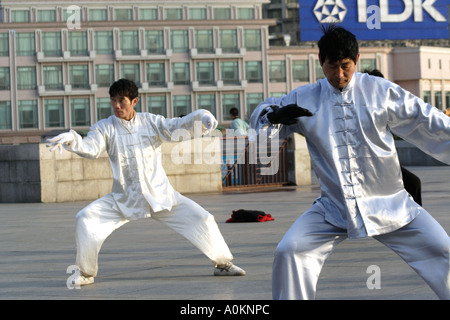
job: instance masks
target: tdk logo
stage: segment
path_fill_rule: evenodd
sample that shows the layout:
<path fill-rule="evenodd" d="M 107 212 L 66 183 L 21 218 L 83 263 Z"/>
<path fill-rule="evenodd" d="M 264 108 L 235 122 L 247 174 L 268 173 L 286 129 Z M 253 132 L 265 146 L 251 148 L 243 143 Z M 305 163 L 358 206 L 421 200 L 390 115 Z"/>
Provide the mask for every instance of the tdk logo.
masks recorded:
<path fill-rule="evenodd" d="M 444 22 L 448 20 L 434 7 L 437 0 L 378 0 L 378 6 L 376 3 L 377 1 L 369 1 L 372 3 L 368 8 L 367 0 L 357 0 L 357 15 L 359 23 L 366 23 L 368 19 L 368 13 L 375 12 L 379 18 L 381 22 L 387 22 L 394 23 L 403 22 L 413 17 L 414 22 L 423 22 L 423 21 L 425 11 L 431 18 L 437 22 Z M 347 8 L 343 0 L 318 0 L 313 10 L 315 16 L 320 23 L 339 23 L 343 22 L 347 13 Z M 404 8 L 402 12 L 392 13 L 389 11 L 390 3 L 395 2 L 398 7 L 398 2 L 403 3 Z"/>

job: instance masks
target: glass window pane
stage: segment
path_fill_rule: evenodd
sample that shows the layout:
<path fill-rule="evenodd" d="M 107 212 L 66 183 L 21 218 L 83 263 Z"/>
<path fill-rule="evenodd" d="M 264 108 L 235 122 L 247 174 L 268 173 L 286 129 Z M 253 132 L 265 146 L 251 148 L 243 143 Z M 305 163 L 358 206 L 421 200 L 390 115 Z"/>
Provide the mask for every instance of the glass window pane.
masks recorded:
<path fill-rule="evenodd" d="M 173 50 L 174 53 L 181 53 L 188 52 L 189 48 L 189 44 L 188 31 L 186 30 L 174 30 L 172 31 L 171 32 L 171 46 Z"/>
<path fill-rule="evenodd" d="M 216 101 L 215 94 L 198 94 L 197 99 L 198 109 L 205 109 L 211 112 L 215 117 L 217 116 L 216 111 Z"/>
<path fill-rule="evenodd" d="M 89 98 L 74 98 L 70 100 L 71 112 L 71 125 L 74 126 L 89 126 L 90 124 L 90 105 Z"/>
<path fill-rule="evenodd" d="M 139 86 L 141 85 L 140 79 L 139 64 L 122 64 L 121 67 L 121 77 L 135 82 L 136 85 Z"/>
<path fill-rule="evenodd" d="M 161 30 L 150 30 L 146 32 L 146 36 L 147 40 L 146 47 L 148 53 L 159 54 L 165 53 L 164 52 L 164 40 L 163 31 Z"/>
<path fill-rule="evenodd" d="M 87 56 L 88 54 L 87 34 L 86 32 L 72 31 L 73 32 L 69 32 L 68 37 L 69 45 L 69 49 L 71 56 Z"/>
<path fill-rule="evenodd" d="M 60 66 L 52 65 L 50 66 L 44 66 L 43 69 L 43 77 L 44 83 L 46 90 L 50 90 L 54 89 L 59 90 L 63 89 L 62 74 L 62 67 Z"/>
<path fill-rule="evenodd" d="M 307 60 L 294 60 L 292 66 L 293 64 L 293 81 L 296 82 L 309 82 L 309 61 Z"/>
<path fill-rule="evenodd" d="M 28 90 L 35 89 L 37 88 L 36 75 L 36 67 L 17 67 L 17 89 L 20 90 Z"/>
<path fill-rule="evenodd" d="M 197 80 L 200 85 L 215 85 L 214 68 L 214 62 L 210 61 L 212 62 L 197 62 L 196 64 Z"/>
<path fill-rule="evenodd" d="M 182 9 L 180 8 L 166 8 L 165 11 L 165 19 L 168 20 L 181 20 L 182 18 Z"/>
<path fill-rule="evenodd" d="M 194 20 L 206 20 L 206 8 L 190 8 L 189 11 L 189 19 Z"/>
<path fill-rule="evenodd" d="M 184 116 L 190 113 L 191 111 L 191 96 L 189 95 L 179 95 L 173 97 L 173 111 L 174 117 L 179 117 Z"/>
<path fill-rule="evenodd" d="M 114 81 L 114 65 L 112 64 L 98 64 L 100 65 L 96 65 L 96 82 L 99 88 L 100 87 L 110 87 L 110 86 Z"/>
<path fill-rule="evenodd" d="M 232 85 L 239 84 L 239 77 L 238 62 L 236 61 L 228 61 L 224 62 L 221 62 L 221 74 L 222 80 L 224 84 Z"/>
<path fill-rule="evenodd" d="M 17 56 L 34 56 L 36 51 L 35 46 L 35 33 L 31 32 L 19 32 L 17 33 L 16 34 L 16 52 Z"/>
<path fill-rule="evenodd" d="M 165 85 L 165 72 L 164 63 L 150 63 L 148 64 L 147 65 L 147 81 L 149 85 L 154 86 L 161 86 Z"/>
<path fill-rule="evenodd" d="M 376 59 L 361 59 L 359 60 L 360 70 L 364 72 L 366 71 L 370 71 L 374 69 L 376 69 Z"/>
<path fill-rule="evenodd" d="M 215 21 L 216 20 L 229 20 L 231 17 L 230 8 L 214 8 L 213 12 Z"/>
<path fill-rule="evenodd" d="M 59 127 L 64 127 L 64 103 L 63 99 L 48 99 L 44 101 L 44 106 L 45 126 L 46 128 Z"/>
<path fill-rule="evenodd" d="M 247 109 L 248 116 L 249 115 L 251 115 L 258 105 L 264 100 L 263 97 L 264 97 L 263 93 L 248 93 L 246 97 Z"/>
<path fill-rule="evenodd" d="M 231 120 L 230 115 L 230 109 L 235 108 L 239 109 L 240 111 L 240 97 L 238 93 L 229 93 L 227 94 L 223 94 L 222 97 L 222 116 L 224 121 Z"/>
<path fill-rule="evenodd" d="M 105 9 L 89 9 L 89 20 L 92 21 L 107 21 L 107 10 Z"/>
<path fill-rule="evenodd" d="M 319 60 L 315 60 L 315 69 L 316 81 L 320 79 L 326 78 L 325 77 L 325 76 L 323 72 L 323 70 L 320 64 Z"/>
<path fill-rule="evenodd" d="M 8 33 L 0 33 L 0 56 L 9 56 L 9 40 Z"/>
<path fill-rule="evenodd" d="M 238 19 L 254 19 L 254 9 L 252 8 L 238 8 Z"/>
<path fill-rule="evenodd" d="M 12 128 L 11 115 L 11 105 L 10 101 L 0 101 L 0 129 L 10 129 Z"/>
<path fill-rule="evenodd" d="M 148 110 L 150 113 L 157 114 L 161 115 L 165 117 L 167 116 L 166 99 L 166 95 L 160 95 L 156 96 L 150 96 L 147 98 L 148 106 Z"/>
<path fill-rule="evenodd" d="M 434 106 L 439 109 L 442 110 L 442 92 L 440 91 L 435 91 L 434 93 L 435 103 L 434 101 Z"/>
<path fill-rule="evenodd" d="M 38 10 L 38 22 L 55 22 L 56 20 L 56 10 Z"/>
<path fill-rule="evenodd" d="M 10 90 L 10 74 L 9 67 L 0 67 L 0 90 Z"/>
<path fill-rule="evenodd" d="M 172 63 L 172 76 L 174 84 L 181 85 L 183 85 L 190 84 L 190 80 L 189 63 Z"/>
<path fill-rule="evenodd" d="M 141 8 L 140 11 L 140 20 L 157 20 L 157 9 L 149 8 Z"/>
<path fill-rule="evenodd" d="M 131 55 L 140 54 L 139 45 L 138 31 L 121 31 L 120 34 L 120 47 L 121 49 L 123 54 L 127 55 Z"/>
<path fill-rule="evenodd" d="M 220 33 L 220 44 L 223 53 L 234 53 L 238 52 L 237 34 L 237 30 L 221 30 Z"/>
<path fill-rule="evenodd" d="M 11 15 L 11 22 L 30 22 L 30 11 L 28 10 L 12 10 Z"/>
<path fill-rule="evenodd" d="M 96 100 L 97 120 L 101 120 L 102 119 L 107 118 L 112 115 L 113 115 L 113 110 L 112 110 L 110 98 L 97 98 Z"/>
<path fill-rule="evenodd" d="M 19 99 L 18 104 L 19 127 L 19 128 L 23 129 L 24 128 L 38 128 L 38 113 L 37 100 L 20 100 Z"/>
<path fill-rule="evenodd" d="M 245 63 L 246 80 L 250 83 L 262 83 L 263 79 L 262 70 L 262 62 L 260 61 L 249 61 Z"/>
<path fill-rule="evenodd" d="M 113 52 L 113 35 L 112 31 L 96 31 L 94 34 L 95 39 L 94 43 L 95 49 L 97 54 L 112 54 Z"/>
<path fill-rule="evenodd" d="M 117 9 L 117 7 L 114 11 L 115 20 L 120 21 L 129 21 L 133 19 L 132 13 L 132 9 Z"/>
<path fill-rule="evenodd" d="M 270 61 L 269 64 L 269 78 L 270 82 L 286 82 L 286 78 L 285 61 Z"/>
<path fill-rule="evenodd" d="M 43 51 L 45 56 L 62 56 L 61 36 L 61 32 L 43 32 L 42 35 L 42 45 Z"/>
<path fill-rule="evenodd" d="M 196 46 L 198 53 L 213 53 L 214 51 L 213 34 L 212 30 L 196 30 Z"/>
<path fill-rule="evenodd" d="M 69 71 L 70 83 L 73 89 L 88 89 L 90 88 L 89 81 L 89 72 L 88 65 L 73 65 L 69 66 Z"/>
<path fill-rule="evenodd" d="M 246 29 L 248 30 L 244 30 L 244 41 L 246 50 L 251 51 L 260 51 L 262 50 L 261 39 L 261 30 L 257 29 Z"/>

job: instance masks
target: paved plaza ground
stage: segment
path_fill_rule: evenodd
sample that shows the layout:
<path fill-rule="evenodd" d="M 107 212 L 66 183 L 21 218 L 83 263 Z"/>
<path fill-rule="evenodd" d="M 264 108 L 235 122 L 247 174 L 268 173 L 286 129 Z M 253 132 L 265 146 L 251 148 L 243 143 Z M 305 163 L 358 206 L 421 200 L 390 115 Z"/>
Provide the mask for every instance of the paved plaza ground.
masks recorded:
<path fill-rule="evenodd" d="M 5 300 L 160 300 L 194 301 L 199 300 L 266 301 L 271 300 L 271 278 L 273 255 L 276 246 L 292 223 L 308 208 L 319 194 L 318 183 L 314 180 L 312 186 L 274 188 L 258 192 L 240 192 L 217 194 L 195 194 L 187 195 L 213 214 L 234 256 L 234 262 L 247 271 L 246 277 L 213 277 L 213 264 L 195 248 L 177 234 L 152 219 L 133 221 L 116 230 L 105 242 L 99 256 L 99 272 L 94 285 L 73 289 L 67 288 L 66 281 L 73 273 L 66 270 L 75 262 L 74 215 L 90 202 L 52 203 L 0 204 L 0 299 Z M 375 240 L 370 238 L 359 240 L 345 240 L 329 257 L 319 278 L 317 300 L 437 300 L 436 296 L 416 273 L 394 253 Z M 407 167 L 422 179 L 423 205 L 449 233 L 450 229 L 450 166 L 442 167 Z M 259 210 L 269 213 L 274 217 L 275 221 L 259 223 L 225 223 L 232 211 L 240 208 Z M 381 288 L 369 290 L 367 282 L 372 273 L 368 270 L 371 265 L 379 267 Z"/>

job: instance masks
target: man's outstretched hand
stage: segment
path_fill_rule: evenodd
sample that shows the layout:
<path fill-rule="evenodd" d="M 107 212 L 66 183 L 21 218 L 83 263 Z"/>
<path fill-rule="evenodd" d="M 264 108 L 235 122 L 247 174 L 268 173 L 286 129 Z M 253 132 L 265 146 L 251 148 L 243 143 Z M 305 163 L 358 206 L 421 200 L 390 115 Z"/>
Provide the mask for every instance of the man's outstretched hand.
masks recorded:
<path fill-rule="evenodd" d="M 273 124 L 276 124 L 280 123 L 286 125 L 291 125 L 297 122 L 296 118 L 306 116 L 311 116 L 313 115 L 310 111 L 299 106 L 295 104 L 291 104 L 284 107 L 273 109 L 275 110 L 267 115 L 268 120 Z"/>

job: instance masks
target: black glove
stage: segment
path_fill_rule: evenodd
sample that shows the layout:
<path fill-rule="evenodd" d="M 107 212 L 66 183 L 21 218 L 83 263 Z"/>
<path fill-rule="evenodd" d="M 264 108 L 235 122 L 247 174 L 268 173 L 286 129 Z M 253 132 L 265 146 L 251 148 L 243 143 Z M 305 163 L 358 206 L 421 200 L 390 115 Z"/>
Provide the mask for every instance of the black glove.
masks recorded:
<path fill-rule="evenodd" d="M 310 111 L 299 106 L 295 104 L 291 104 L 284 107 L 271 106 L 274 111 L 267 115 L 268 120 L 273 124 L 277 124 L 280 123 L 286 125 L 291 125 L 297 122 L 296 118 L 306 116 L 311 116 L 313 115 Z"/>

